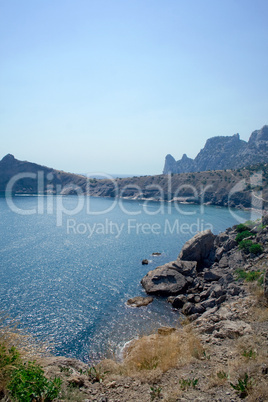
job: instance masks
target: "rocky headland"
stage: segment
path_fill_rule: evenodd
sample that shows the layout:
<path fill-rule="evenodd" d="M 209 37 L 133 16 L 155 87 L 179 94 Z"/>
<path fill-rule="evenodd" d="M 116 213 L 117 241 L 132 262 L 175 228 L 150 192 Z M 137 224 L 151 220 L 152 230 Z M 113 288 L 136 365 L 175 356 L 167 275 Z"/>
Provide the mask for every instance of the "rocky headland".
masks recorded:
<path fill-rule="evenodd" d="M 268 126 L 266 125 L 259 130 L 255 130 L 251 135 L 248 142 L 241 140 L 239 134 L 235 134 L 232 136 L 219 136 L 213 137 L 207 140 L 205 146 L 194 159 L 189 158 L 185 153 L 181 159 L 176 161 L 172 155 L 168 154 L 166 157 L 163 172 L 164 174 L 173 173 L 199 172 L 203 171 L 214 170 L 235 169 L 256 164 L 261 162 L 266 163 L 268 159 Z"/>

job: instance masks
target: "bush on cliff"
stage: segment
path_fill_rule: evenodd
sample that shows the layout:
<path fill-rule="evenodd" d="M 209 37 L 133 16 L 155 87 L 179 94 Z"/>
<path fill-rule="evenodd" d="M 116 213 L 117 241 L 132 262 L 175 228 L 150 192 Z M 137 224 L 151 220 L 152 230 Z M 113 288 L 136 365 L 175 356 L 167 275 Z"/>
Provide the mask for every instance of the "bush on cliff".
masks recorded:
<path fill-rule="evenodd" d="M 238 243 L 239 243 L 246 238 L 251 237 L 253 235 L 250 231 L 246 230 L 244 231 L 243 231 L 239 233 L 238 234 L 235 239 Z"/>

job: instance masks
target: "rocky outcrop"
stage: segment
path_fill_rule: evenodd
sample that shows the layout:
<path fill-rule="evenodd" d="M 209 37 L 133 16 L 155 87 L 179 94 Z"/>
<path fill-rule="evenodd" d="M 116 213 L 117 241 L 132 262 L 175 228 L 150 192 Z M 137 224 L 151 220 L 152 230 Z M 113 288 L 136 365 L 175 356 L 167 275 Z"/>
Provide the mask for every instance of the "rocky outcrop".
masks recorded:
<path fill-rule="evenodd" d="M 239 248 L 239 246 L 235 239 L 238 233 L 235 226 L 216 236 L 209 230 L 196 234 L 193 238 L 186 242 L 181 251 L 177 260 L 159 267 L 149 273 L 143 278 L 141 282 L 147 293 L 165 295 L 169 295 L 168 301 L 177 309 L 181 309 L 183 314 L 189 316 L 191 320 L 195 320 L 207 311 L 211 309 L 218 309 L 221 304 L 227 300 L 231 300 L 241 296 L 245 291 L 236 280 L 237 270 L 257 270 L 261 260 L 266 268 L 266 258 L 268 251 L 266 244 L 268 236 L 268 226 L 260 226 L 259 222 L 251 228 L 251 242 L 261 244 L 263 253 L 261 256 L 257 254 L 251 254 L 247 251 Z M 264 293 L 268 298 L 268 275 L 266 271 L 264 278 Z M 224 333 L 225 329 L 218 333 Z M 263 264 L 261 268 L 263 272 Z"/>
<path fill-rule="evenodd" d="M 146 276 L 141 281 L 142 285 L 148 294 L 165 295 L 173 295 L 178 294 L 186 290 L 188 284 L 187 280 L 184 275 L 180 273 L 177 267 L 176 261 L 164 265 L 159 267 L 154 270 L 148 272 Z"/>
<path fill-rule="evenodd" d="M 179 260 L 191 261 L 195 261 L 199 264 L 207 265 L 211 265 L 214 261 L 214 243 L 215 235 L 209 230 L 207 230 L 196 234 L 195 236 L 185 243 L 179 255 Z"/>
<path fill-rule="evenodd" d="M 181 160 L 175 161 L 174 157 L 170 155 L 167 155 L 163 172 L 164 174 L 173 173 L 177 173 L 196 172 L 212 170 L 234 169 L 259 163 L 264 163 L 268 161 L 268 126 L 264 126 L 263 128 L 252 133 L 248 142 L 241 140 L 238 133 L 232 136 L 219 136 L 208 139 L 203 149 L 198 154 L 195 159 L 190 159 L 184 154 Z"/>

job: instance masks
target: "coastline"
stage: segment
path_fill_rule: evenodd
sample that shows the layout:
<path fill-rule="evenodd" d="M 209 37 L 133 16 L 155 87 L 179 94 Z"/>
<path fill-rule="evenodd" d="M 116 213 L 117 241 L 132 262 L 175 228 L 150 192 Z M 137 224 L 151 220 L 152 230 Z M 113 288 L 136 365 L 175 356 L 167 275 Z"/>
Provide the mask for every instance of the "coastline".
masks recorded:
<path fill-rule="evenodd" d="M 253 385 L 247 389 L 246 401 L 253 401 L 257 394 L 261 398 L 267 398 L 268 367 L 265 363 L 268 340 L 266 335 L 268 328 L 268 307 L 263 290 L 266 285 L 268 290 L 268 264 L 267 260 L 268 250 L 267 240 L 268 236 L 268 218 L 264 217 L 261 229 L 254 233 L 257 225 L 251 228 L 253 242 L 261 243 L 264 251 L 260 254 L 244 254 L 233 241 L 237 234 L 237 227 L 230 228 L 213 238 L 217 247 L 215 251 L 221 271 L 218 278 L 208 276 L 212 272 L 216 275 L 216 266 L 197 271 L 197 280 L 203 282 L 203 289 L 209 294 L 208 299 L 192 301 L 193 290 L 186 292 L 186 296 L 191 302 L 192 312 L 189 308 L 189 301 L 184 300 L 181 308 L 185 315 L 181 329 L 169 328 L 160 328 L 157 333 L 128 341 L 124 346 L 119 360 L 104 360 L 96 365 L 96 372 L 100 373 L 101 381 L 87 374 L 88 366 L 76 360 L 63 357 L 49 357 L 38 360 L 43 367 L 47 376 L 60 376 L 67 388 L 69 383 L 74 385 L 73 396 L 74 400 L 93 401 L 97 400 L 150 402 L 152 389 L 162 389 L 154 400 L 175 401 L 183 400 L 190 401 L 194 400 L 219 401 L 239 401 L 241 396 L 229 383 L 235 384 L 239 378 L 245 379 L 245 372 L 254 384 L 258 384 L 257 390 Z M 147 345 L 138 359 L 143 359 L 149 350 L 154 350 L 158 353 L 156 345 L 167 348 L 171 352 L 168 345 L 183 341 L 181 352 L 186 360 L 181 361 L 179 354 L 177 363 L 164 370 L 153 366 L 149 369 L 143 369 L 132 366 L 141 345 Z M 258 285 L 257 281 L 246 283 L 236 273 L 242 271 L 257 278 L 262 278 L 265 285 Z M 187 379 L 197 380 L 196 386 L 182 386 Z M 168 299 L 173 304 L 178 297 L 182 302 L 185 291 L 180 295 Z M 206 303 L 206 310 L 196 312 L 200 303 Z M 194 295 L 200 297 L 205 291 L 195 286 L 198 290 Z M 210 303 L 217 295 L 221 298 L 220 302 Z M 189 341 L 197 345 L 191 349 Z M 188 250 L 184 247 L 179 257 Z M 219 258 L 222 249 L 226 249 Z M 228 264 L 225 262 L 228 255 Z"/>

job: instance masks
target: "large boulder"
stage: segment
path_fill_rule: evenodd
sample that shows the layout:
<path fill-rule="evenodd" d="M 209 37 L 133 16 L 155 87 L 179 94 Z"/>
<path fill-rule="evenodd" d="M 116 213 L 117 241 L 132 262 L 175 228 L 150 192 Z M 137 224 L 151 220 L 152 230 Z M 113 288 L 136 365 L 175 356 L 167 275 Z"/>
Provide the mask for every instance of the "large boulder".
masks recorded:
<path fill-rule="evenodd" d="M 211 265 L 214 259 L 213 253 L 214 251 L 214 244 L 215 236 L 210 230 L 206 230 L 199 233 L 185 243 L 179 255 L 179 260 L 190 261 L 196 261 L 200 265 Z"/>
<path fill-rule="evenodd" d="M 180 273 L 176 267 L 176 261 L 174 262 L 168 263 L 153 270 L 148 272 L 141 281 L 142 285 L 148 294 L 153 294 L 166 296 L 171 295 L 176 295 L 182 293 L 187 289 L 188 283 L 184 276 Z"/>

